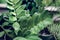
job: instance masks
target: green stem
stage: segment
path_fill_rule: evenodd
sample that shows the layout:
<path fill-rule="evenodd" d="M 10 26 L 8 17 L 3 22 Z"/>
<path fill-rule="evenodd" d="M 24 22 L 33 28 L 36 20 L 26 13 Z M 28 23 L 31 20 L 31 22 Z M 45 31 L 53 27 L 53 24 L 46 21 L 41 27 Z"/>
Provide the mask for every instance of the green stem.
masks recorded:
<path fill-rule="evenodd" d="M 8 34 L 3 27 L 3 26 L 0 25 L 0 26 L 3 30 L 9 37 L 13 38 L 13 36 Z"/>

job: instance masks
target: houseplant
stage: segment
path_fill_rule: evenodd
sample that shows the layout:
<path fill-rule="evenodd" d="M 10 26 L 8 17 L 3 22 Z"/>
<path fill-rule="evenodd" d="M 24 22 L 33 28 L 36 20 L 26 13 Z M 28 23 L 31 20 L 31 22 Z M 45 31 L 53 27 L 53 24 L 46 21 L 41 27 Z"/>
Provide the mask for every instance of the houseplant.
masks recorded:
<path fill-rule="evenodd" d="M 39 34 L 38 33 L 39 33 L 39 31 L 43 30 L 48 25 L 52 24 L 51 15 L 49 15 L 49 13 L 47 14 L 47 11 L 44 10 L 44 7 L 46 4 L 42 5 L 43 3 L 42 1 L 33 0 L 36 2 L 37 5 L 36 6 L 38 6 L 38 11 L 37 12 L 34 12 L 32 16 L 30 16 L 30 13 L 29 13 L 30 11 L 29 10 L 24 10 L 25 9 L 26 5 L 21 5 L 22 2 L 22 0 L 6 0 L 6 3 L 7 3 L 7 7 L 9 9 L 9 13 L 3 14 L 1 16 L 2 19 L 1 20 L 3 19 L 5 21 L 2 24 L 0 24 L 0 27 L 4 30 L 1 32 L 2 35 L 1 35 L 1 38 L 5 34 L 12 38 L 13 40 L 43 40 L 40 38 L 38 36 Z M 5 27 L 7 27 L 8 26 L 9 28 L 5 29 Z M 40 5 L 39 2 L 42 4 Z M 33 12 L 33 10 L 31 12 Z M 50 4 L 50 3 L 49 3 Z M 48 5 L 48 4 L 47 5 Z M 12 28 L 12 29 L 11 29 Z"/>

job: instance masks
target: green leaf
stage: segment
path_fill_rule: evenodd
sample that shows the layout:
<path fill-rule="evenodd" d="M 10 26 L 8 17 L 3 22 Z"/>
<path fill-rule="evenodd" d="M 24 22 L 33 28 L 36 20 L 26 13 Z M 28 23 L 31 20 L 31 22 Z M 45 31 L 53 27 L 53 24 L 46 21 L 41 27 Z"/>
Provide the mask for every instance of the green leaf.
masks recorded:
<path fill-rule="evenodd" d="M 40 21 L 40 14 L 36 12 L 32 17 L 33 21 L 35 25 Z"/>
<path fill-rule="evenodd" d="M 17 18 L 13 16 L 10 16 L 9 19 L 10 22 L 13 22 L 17 20 Z"/>
<path fill-rule="evenodd" d="M 43 40 L 41 39 L 37 36 L 33 35 L 35 36 L 28 36 L 27 39 L 30 40 Z"/>
<path fill-rule="evenodd" d="M 28 40 L 26 38 L 22 37 L 17 37 L 12 40 Z"/>
<path fill-rule="evenodd" d="M 14 12 L 10 12 L 10 15 L 12 15 L 16 16 L 16 13 Z"/>
<path fill-rule="evenodd" d="M 48 25 L 53 23 L 53 20 L 51 18 L 47 18 L 43 21 L 45 25 Z"/>
<path fill-rule="evenodd" d="M 21 10 L 20 13 L 17 13 L 17 18 L 20 18 L 21 16 L 25 16 L 25 10 Z"/>
<path fill-rule="evenodd" d="M 43 0 L 42 3 L 44 6 L 49 6 L 52 2 L 52 0 Z"/>
<path fill-rule="evenodd" d="M 55 6 L 60 6 L 60 0 L 57 0 L 55 4 L 57 5 Z"/>
<path fill-rule="evenodd" d="M 14 4 L 8 0 L 6 0 L 6 2 L 12 5 Z"/>
<path fill-rule="evenodd" d="M 13 27 L 15 30 L 16 35 L 20 29 L 20 26 L 18 22 L 14 22 L 16 23 L 13 23 Z"/>
<path fill-rule="evenodd" d="M 10 23 L 6 22 L 5 22 L 1 25 L 4 26 L 6 26 Z"/>
<path fill-rule="evenodd" d="M 10 37 L 13 38 L 15 37 L 15 32 L 14 34 L 13 30 L 5 29 L 6 34 Z M 11 27 L 10 26 L 10 28 L 11 28 Z"/>
<path fill-rule="evenodd" d="M 38 23 L 36 24 L 38 25 L 34 25 L 31 29 L 30 32 L 31 30 L 31 34 L 38 34 L 40 30 L 41 31 L 42 30 L 49 25 L 53 23 L 51 19 L 52 18 L 46 18 L 45 20 L 41 21 Z"/>
<path fill-rule="evenodd" d="M 13 7 L 16 9 L 21 6 L 22 2 L 22 0 L 21 0 Z"/>
<path fill-rule="evenodd" d="M 25 10 L 25 16 L 30 17 L 30 15 L 29 10 Z"/>
<path fill-rule="evenodd" d="M 24 10 L 26 5 L 22 5 L 20 6 L 16 9 L 16 13 L 22 13 L 20 12 Z"/>
<path fill-rule="evenodd" d="M 0 36 L 1 38 L 4 34 L 4 31 L 0 32 Z"/>
<path fill-rule="evenodd" d="M 28 18 L 25 16 L 21 16 L 18 21 L 21 21 L 22 22 Z"/>
<path fill-rule="evenodd" d="M 11 9 L 9 10 L 14 10 L 14 7 L 9 5 L 7 5 L 7 8 Z"/>
<path fill-rule="evenodd" d="M 21 0 L 9 0 L 15 4 L 19 2 Z"/>
<path fill-rule="evenodd" d="M 38 10 L 34 7 L 33 7 L 30 13 L 32 15 Z"/>

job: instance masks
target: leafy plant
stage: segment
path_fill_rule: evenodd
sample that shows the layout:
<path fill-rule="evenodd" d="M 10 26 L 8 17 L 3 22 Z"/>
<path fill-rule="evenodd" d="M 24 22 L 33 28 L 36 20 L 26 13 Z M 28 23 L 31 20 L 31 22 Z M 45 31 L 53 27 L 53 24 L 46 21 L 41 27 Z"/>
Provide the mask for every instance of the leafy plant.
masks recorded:
<path fill-rule="evenodd" d="M 60 24 L 53 24 L 48 27 L 49 31 L 53 34 L 56 39 L 56 40 L 60 40 Z"/>
<path fill-rule="evenodd" d="M 4 21 L 2 24 L 0 24 L 1 25 L 0 27 L 3 29 L 3 32 L 1 32 L 2 33 L 1 38 L 4 34 L 7 34 L 9 37 L 13 38 L 13 40 L 42 40 L 41 38 L 38 37 L 38 33 L 42 30 L 48 25 L 53 23 L 51 19 L 51 16 L 49 14 L 47 14 L 47 12 L 44 9 L 40 10 L 41 9 L 40 4 L 38 4 L 37 0 L 35 1 L 38 6 L 40 9 L 39 8 L 37 12 L 35 12 L 32 16 L 30 16 L 30 13 L 29 13 L 30 11 L 29 10 L 24 10 L 25 9 L 26 5 L 24 4 L 24 5 L 22 5 L 22 0 L 6 0 L 6 3 L 7 3 L 7 7 L 9 9 L 9 13 L 3 14 L 1 15 L 1 18 L 2 18 L 1 20 L 3 19 Z M 9 26 L 9 27 L 13 28 L 13 30 L 10 30 L 10 28 L 9 29 L 5 29 L 5 27 Z M 42 6 L 42 8 L 45 6 Z M 33 10 L 31 12 L 33 12 Z M 41 11 L 43 11 L 41 12 Z M 40 11 L 40 12 L 39 11 Z M 48 16 L 49 15 L 49 16 Z"/>

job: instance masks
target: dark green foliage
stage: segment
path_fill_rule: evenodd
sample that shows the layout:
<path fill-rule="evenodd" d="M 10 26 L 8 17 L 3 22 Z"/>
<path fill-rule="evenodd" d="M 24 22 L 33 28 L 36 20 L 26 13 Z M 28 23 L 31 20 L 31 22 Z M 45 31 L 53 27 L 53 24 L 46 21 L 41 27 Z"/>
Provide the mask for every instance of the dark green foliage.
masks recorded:
<path fill-rule="evenodd" d="M 42 30 L 49 25 L 53 24 L 53 22 L 52 17 L 53 17 L 50 13 L 50 12 L 44 10 L 45 5 L 46 6 L 48 6 L 52 5 L 53 0 L 6 0 L 7 6 L 7 7 L 9 10 L 9 12 L 4 14 L 0 15 L 0 22 L 3 20 L 5 20 L 1 23 L 0 23 L 0 27 L 4 30 L 0 32 L 1 35 L 0 36 L 1 37 L 5 34 L 12 38 L 14 40 L 43 40 L 37 36 L 40 35 L 38 33 Z M 56 34 L 54 33 L 56 29 L 53 29 L 54 27 L 51 28 L 54 30 L 50 30 L 52 34 Z M 59 2 L 58 3 L 58 1 L 60 0 L 56 1 L 57 2 L 56 5 L 58 4 L 59 5 Z M 6 26 L 7 29 L 5 29 Z M 12 29 L 13 30 L 10 29 L 11 27 Z M 7 27 L 8 25 L 8 29 Z M 58 28 L 57 26 L 56 28 Z M 24 4 L 24 2 L 25 2 L 25 3 Z M 56 26 L 56 25 L 55 24 L 55 26 Z M 49 29 L 50 29 L 50 28 L 49 27 Z M 58 29 L 58 31 L 59 31 L 59 30 Z M 53 32 L 52 33 L 52 31 L 53 31 Z M 58 36 L 57 35 L 57 37 L 58 37 Z"/>

